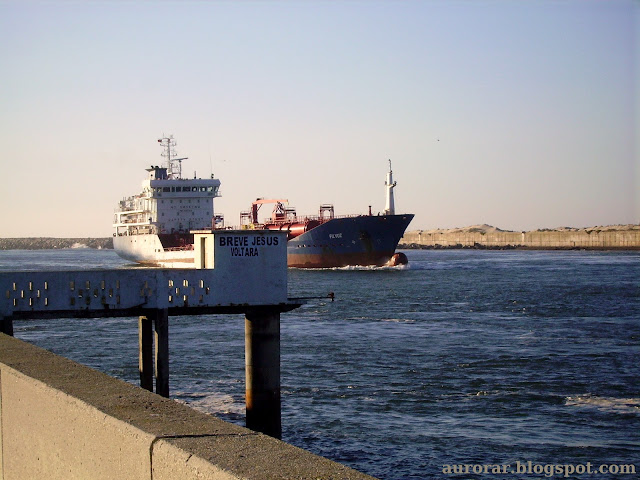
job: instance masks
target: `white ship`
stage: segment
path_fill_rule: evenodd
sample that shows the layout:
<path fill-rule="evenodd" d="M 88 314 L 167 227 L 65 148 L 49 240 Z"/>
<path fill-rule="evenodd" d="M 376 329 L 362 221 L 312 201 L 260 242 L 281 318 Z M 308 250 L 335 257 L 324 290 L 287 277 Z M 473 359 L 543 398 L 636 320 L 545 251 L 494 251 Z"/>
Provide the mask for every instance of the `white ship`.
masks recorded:
<path fill-rule="evenodd" d="M 223 222 L 222 217 L 214 215 L 214 198 L 219 196 L 220 180 L 213 178 L 199 178 L 187 179 L 182 177 L 182 161 L 188 158 L 177 158 L 175 150 L 176 143 L 172 135 L 158 140 L 163 149 L 162 155 L 166 161 L 163 166 L 151 166 L 146 169 L 148 176 L 142 183 L 142 193 L 120 200 L 114 216 L 114 248 L 118 255 L 128 260 L 143 264 L 189 268 L 194 266 L 193 237 L 192 230 L 207 230 L 215 228 Z"/>

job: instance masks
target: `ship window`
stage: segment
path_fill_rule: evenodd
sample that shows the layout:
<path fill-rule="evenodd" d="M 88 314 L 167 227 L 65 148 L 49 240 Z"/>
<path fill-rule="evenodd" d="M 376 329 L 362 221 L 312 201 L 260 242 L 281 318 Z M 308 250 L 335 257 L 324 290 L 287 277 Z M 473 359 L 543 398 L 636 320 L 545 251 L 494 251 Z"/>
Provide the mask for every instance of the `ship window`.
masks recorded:
<path fill-rule="evenodd" d="M 192 187 L 192 191 L 197 192 L 198 188 L 199 187 L 194 187 L 196 186 Z"/>
<path fill-rule="evenodd" d="M 204 192 L 208 189 L 205 187 L 200 187 L 200 191 L 202 192 Z"/>
<path fill-rule="evenodd" d="M 163 187 L 163 192 L 170 192 L 170 187 Z"/>

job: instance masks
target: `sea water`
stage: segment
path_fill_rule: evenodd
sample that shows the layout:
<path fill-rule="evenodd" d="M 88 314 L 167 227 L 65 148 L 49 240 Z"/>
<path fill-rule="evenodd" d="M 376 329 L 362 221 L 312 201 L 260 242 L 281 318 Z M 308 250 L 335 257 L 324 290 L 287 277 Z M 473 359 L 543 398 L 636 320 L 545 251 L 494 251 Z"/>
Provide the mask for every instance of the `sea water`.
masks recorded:
<path fill-rule="evenodd" d="M 289 270 L 289 297 L 336 295 L 334 300 L 316 299 L 281 317 L 282 420 L 284 441 L 384 479 L 638 478 L 640 471 L 640 252 L 540 251 L 408 250 L 409 266 L 386 268 L 351 268 L 324 270 Z M 234 423 L 244 424 L 244 323 L 242 315 L 170 317 L 170 397 Z M 15 336 L 124 380 L 137 384 L 137 318 L 15 321 Z M 0 251 L 0 270 L 132 267 L 109 250 L 76 249 L 52 251 Z M 587 464 L 592 470 L 603 465 L 635 465 L 636 474 L 586 474 Z M 551 465 L 577 465 L 577 473 L 552 469 Z M 494 465 L 511 465 L 501 475 L 495 472 Z"/>

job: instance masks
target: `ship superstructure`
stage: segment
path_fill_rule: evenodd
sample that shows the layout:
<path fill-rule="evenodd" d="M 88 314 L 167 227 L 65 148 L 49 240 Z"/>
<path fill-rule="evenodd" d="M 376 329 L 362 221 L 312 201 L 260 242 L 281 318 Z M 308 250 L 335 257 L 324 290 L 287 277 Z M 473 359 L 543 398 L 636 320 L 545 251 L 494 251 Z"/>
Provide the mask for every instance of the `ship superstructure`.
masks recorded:
<path fill-rule="evenodd" d="M 175 149 L 176 143 L 172 135 L 158 140 L 163 149 L 162 155 L 166 162 L 161 166 L 151 165 L 147 170 L 147 178 L 143 180 L 141 193 L 121 199 L 114 215 L 114 247 L 118 254 L 124 258 L 142 263 L 184 266 L 193 262 L 193 236 L 189 231 L 215 228 L 221 217 L 216 217 L 214 210 L 214 198 L 219 196 L 220 180 L 213 177 L 188 179 L 182 177 L 182 161 L 188 157 L 178 158 Z"/>

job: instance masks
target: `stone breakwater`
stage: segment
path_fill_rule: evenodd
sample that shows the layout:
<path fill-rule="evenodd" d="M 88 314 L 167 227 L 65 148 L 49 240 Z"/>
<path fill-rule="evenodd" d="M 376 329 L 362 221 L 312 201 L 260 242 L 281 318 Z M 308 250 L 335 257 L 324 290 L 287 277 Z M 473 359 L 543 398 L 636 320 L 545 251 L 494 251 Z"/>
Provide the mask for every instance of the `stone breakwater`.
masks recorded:
<path fill-rule="evenodd" d="M 0 250 L 14 250 L 18 249 L 25 250 L 55 249 L 78 248 L 113 249 L 113 241 L 112 237 L 100 238 L 63 238 L 41 237 L 32 237 L 30 238 L 0 238 Z"/>
<path fill-rule="evenodd" d="M 542 249 L 621 249 L 640 250 L 640 225 L 622 225 L 586 228 L 569 228 L 549 229 L 521 232 L 506 231 L 487 225 L 480 225 L 464 228 L 441 230 L 419 230 L 406 232 L 399 244 L 399 248 L 476 248 L 499 249 L 521 248 Z"/>

